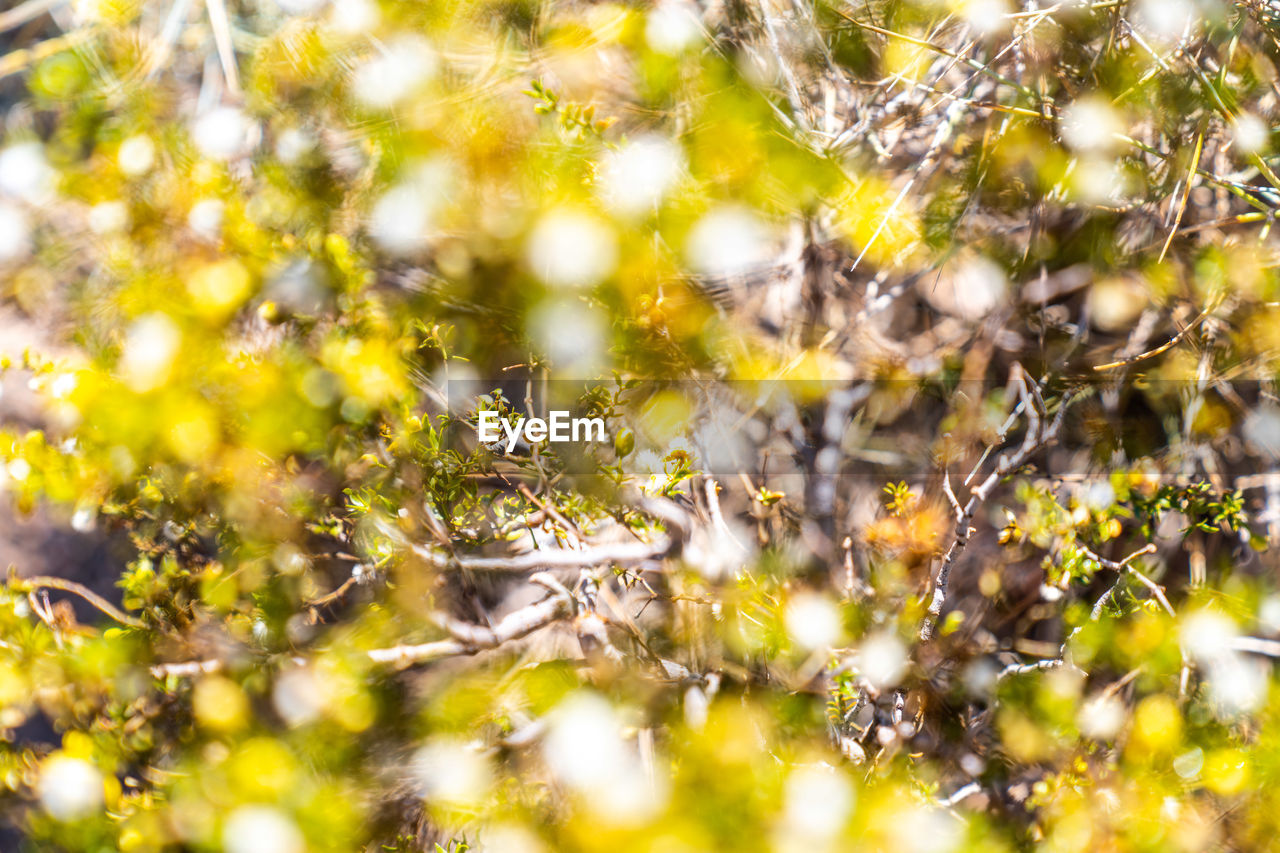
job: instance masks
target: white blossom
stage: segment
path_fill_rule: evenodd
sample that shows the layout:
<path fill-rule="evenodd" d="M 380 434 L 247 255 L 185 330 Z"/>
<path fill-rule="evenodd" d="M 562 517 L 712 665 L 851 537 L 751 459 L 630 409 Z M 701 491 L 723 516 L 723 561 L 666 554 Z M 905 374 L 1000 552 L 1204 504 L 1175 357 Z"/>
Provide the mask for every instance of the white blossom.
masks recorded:
<path fill-rule="evenodd" d="M 784 615 L 784 620 L 788 632 L 799 645 L 808 650 L 815 650 L 829 647 L 838 643 L 842 630 L 841 618 L 838 608 L 828 599 L 815 593 L 800 593 L 788 602 Z"/>
<path fill-rule="evenodd" d="M 0 191 L 13 197 L 35 204 L 47 201 L 52 192 L 56 175 L 46 160 L 42 146 L 35 142 L 14 144 L 0 151 Z"/>
<path fill-rule="evenodd" d="M 841 832 L 851 815 L 854 803 L 854 792 L 850 781 L 843 773 L 828 765 L 811 765 L 797 768 L 787 778 L 784 797 L 784 820 L 787 831 L 815 840 L 831 839 Z"/>
<path fill-rule="evenodd" d="M 430 800 L 459 805 L 474 805 L 483 799 L 492 784 L 492 771 L 486 758 L 473 747 L 457 740 L 442 738 L 432 741 L 420 748 L 413 759 L 413 771 L 423 795 Z"/>
<path fill-rule="evenodd" d="M 1124 127 L 1116 111 L 1106 99 L 1096 95 L 1088 95 L 1064 107 L 1060 123 L 1060 128 L 1063 140 L 1074 149 L 1086 152 L 1096 152 L 1111 149 L 1117 144 L 1116 135 L 1124 132 Z"/>
<path fill-rule="evenodd" d="M 213 241 L 217 239 L 220 233 L 224 215 L 224 205 L 222 201 L 215 199 L 202 199 L 193 205 L 188 215 L 187 223 L 189 228 L 202 238 L 209 241 Z"/>

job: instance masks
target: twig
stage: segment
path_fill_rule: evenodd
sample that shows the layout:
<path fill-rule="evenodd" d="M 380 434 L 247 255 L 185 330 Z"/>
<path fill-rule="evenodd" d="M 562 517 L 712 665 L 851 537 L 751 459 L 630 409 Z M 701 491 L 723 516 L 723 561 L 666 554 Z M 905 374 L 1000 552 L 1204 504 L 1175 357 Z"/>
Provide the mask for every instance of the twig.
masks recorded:
<path fill-rule="evenodd" d="M 951 808 L 968 797 L 981 791 L 980 785 L 976 782 L 971 782 L 956 790 L 950 796 L 937 800 L 937 805 L 943 808 Z"/>
<path fill-rule="evenodd" d="M 580 542 L 585 542 L 586 538 L 580 528 L 573 522 L 566 517 L 550 502 L 545 502 L 538 498 L 530 488 L 525 483 L 518 483 L 516 487 L 523 497 L 535 505 L 567 532 Z"/>
<path fill-rule="evenodd" d="M 50 576 L 34 576 L 17 579 L 17 584 L 31 590 L 40 589 L 56 589 L 77 595 L 102 612 L 116 621 L 133 628 L 144 628 L 143 622 L 123 612 L 101 596 L 79 583 L 68 579 Z"/>
<path fill-rule="evenodd" d="M 402 645 L 390 648 L 372 650 L 367 653 L 370 660 L 376 663 L 391 663 L 403 665 L 454 656 L 474 654 L 483 650 L 495 648 L 511 640 L 518 639 L 569 615 L 572 611 L 572 599 L 564 594 L 556 593 L 547 598 L 509 614 L 492 627 L 468 624 L 449 619 L 437 620 L 451 635 L 451 639 L 416 645 Z"/>
<path fill-rule="evenodd" d="M 997 82 L 1012 87 L 1024 96 L 1048 109 L 1054 106 L 1052 100 L 1044 97 L 1033 90 L 997 72 L 988 65 L 926 40 L 917 38 L 860 21 L 838 8 L 833 7 L 832 11 L 848 22 L 862 29 L 890 38 L 896 39 L 959 61 L 968 67 L 991 78 Z"/>
<path fill-rule="evenodd" d="M 1020 372 L 1019 392 L 1029 421 L 1026 434 L 1020 447 L 1015 452 L 1003 454 L 987 478 L 970 492 L 969 499 L 957 514 L 955 537 L 943 558 L 936 575 L 932 599 L 919 631 L 920 640 L 925 641 L 931 639 L 936 622 L 941 613 L 947 596 L 949 575 L 955 561 L 967 544 L 974 530 L 970 525 L 979 506 L 985 502 L 1004 476 L 1020 467 L 1035 453 L 1055 441 L 1071 398 L 1064 398 L 1054 419 L 1045 426 L 1031 399 L 1030 380 Z M 966 481 L 974 477 L 972 472 Z"/>
<path fill-rule="evenodd" d="M 191 677 L 203 674 L 212 674 L 223 670 L 227 666 L 224 659 L 211 659 L 183 662 L 165 663 L 154 665 L 149 669 L 155 678 L 163 678 L 170 676 L 181 678 L 186 677 Z"/>
<path fill-rule="evenodd" d="M 1156 545 L 1150 543 L 1117 562 L 1103 558 L 1081 543 L 1077 546 L 1089 559 L 1108 569 L 1122 573 L 1127 572 L 1135 577 L 1152 592 L 1170 616 L 1176 615 L 1161 587 L 1153 582 L 1144 574 L 1131 565 L 1132 561 L 1141 556 L 1156 552 Z M 1116 583 L 1099 598 L 1091 612 L 1091 621 L 1099 619 L 1105 606 L 1113 599 L 1121 581 L 1119 577 Z"/>
<path fill-rule="evenodd" d="M 1176 213 L 1173 224 L 1158 256 L 1157 264 L 1163 261 L 1174 238 L 1177 234 L 1183 218 L 1193 183 L 1197 175 L 1197 171 L 1203 149 L 1204 133 L 1200 132 L 1197 136 L 1195 147 L 1192 156 L 1191 165 Z"/>
<path fill-rule="evenodd" d="M 1119 561 L 1115 561 L 1104 558 L 1094 552 L 1086 546 L 1080 544 L 1076 545 L 1089 559 L 1097 563 L 1104 568 L 1116 571 L 1122 571 L 1129 567 L 1131 562 L 1141 556 L 1152 553 L 1157 550 L 1153 542 L 1148 544 Z"/>
<path fill-rule="evenodd" d="M 415 645 L 404 645 L 367 651 L 366 655 L 373 663 L 390 663 L 402 666 L 449 657 L 475 654 L 481 651 L 496 648 L 507 642 L 520 638 L 570 615 L 574 610 L 572 595 L 552 577 L 536 574 L 531 580 L 554 590 L 547 598 L 510 613 L 492 627 L 466 623 L 444 614 L 434 614 L 432 620 L 449 634 L 451 638 Z M 158 664 L 151 667 L 152 674 L 159 679 L 168 676 L 190 677 L 222 671 L 229 664 L 225 659 L 216 658 L 204 660 Z M 303 664 L 305 659 L 294 657 L 294 663 Z"/>
<path fill-rule="evenodd" d="M 791 108 L 793 119 L 798 129 L 807 132 L 811 127 L 803 107 L 805 102 L 801 95 L 799 85 L 792 69 L 784 56 L 767 0 L 760 5 L 761 14 L 770 48 L 774 55 L 786 86 L 788 102 Z"/>
<path fill-rule="evenodd" d="M 1078 546 L 1089 558 L 1101 566 L 1122 573 L 1117 580 L 1095 603 L 1090 615 L 1090 621 L 1099 621 L 1106 605 L 1114 596 L 1123 579 L 1123 573 L 1128 571 L 1150 584 L 1151 582 L 1130 565 L 1132 561 L 1139 557 L 1156 551 L 1156 545 L 1149 543 L 1119 561 L 1109 560 L 1098 555 L 1086 546 Z M 1004 668 L 997 676 L 997 681 L 1016 675 L 1056 668 L 1065 665 L 1068 660 L 1068 646 L 1071 640 L 1079 631 L 1077 626 L 1062 644 L 1059 656 L 1042 660 L 1027 664 L 1012 664 Z M 1161 590 L 1157 594 L 1172 616 L 1172 611 Z M 1136 674 L 1136 671 L 1121 681 L 1125 683 Z"/>
<path fill-rule="evenodd" d="M 662 536 L 650 543 L 634 542 L 600 545 L 579 550 L 541 550 L 508 557 L 466 557 L 441 553 L 418 545 L 410 546 L 413 553 L 438 568 L 458 568 L 476 571 L 517 572 L 556 568 L 577 568 L 609 564 L 625 564 L 645 561 L 666 554 L 672 545 L 668 537 Z"/>
<path fill-rule="evenodd" d="M 1137 569 L 1130 566 L 1126 569 L 1145 586 L 1149 589 L 1162 606 L 1169 616 L 1176 618 L 1176 615 L 1167 598 L 1162 588 Z"/>
<path fill-rule="evenodd" d="M 1233 638 L 1229 644 L 1232 649 L 1236 651 L 1256 654 L 1280 659 L 1280 640 L 1267 639 L 1248 636 Z"/>
<path fill-rule="evenodd" d="M 304 606 L 312 610 L 322 607 L 335 602 L 344 596 L 347 591 L 359 582 L 354 571 L 341 585 L 329 593 L 305 602 Z"/>
<path fill-rule="evenodd" d="M 999 682 L 1011 676 L 1055 669 L 1068 665 L 1064 656 L 1039 660 L 1025 664 L 1009 664 L 997 674 L 995 681 Z"/>
<path fill-rule="evenodd" d="M 225 0 L 206 0 L 206 8 L 228 91 L 234 96 L 239 96 L 240 90 L 234 48 Z"/>
<path fill-rule="evenodd" d="M 1165 343 L 1149 351 L 1092 367 L 1096 371 L 1103 371 L 1123 367 L 1162 354 L 1178 344 L 1183 338 L 1206 318 L 1217 306 L 1219 300 L 1215 300 L 1211 305 L 1207 307 L 1190 323 L 1179 331 Z"/>
<path fill-rule="evenodd" d="M 25 0 L 27 1 L 0 14 L 0 32 L 5 32 L 23 24 L 58 6 L 63 0 Z"/>
<path fill-rule="evenodd" d="M 648 561 L 671 554 L 688 537 L 689 521 L 684 510 L 669 500 L 645 498 L 637 501 L 644 512 L 662 522 L 676 533 L 674 537 L 664 534 L 659 535 L 650 542 L 630 542 L 603 544 L 576 550 L 550 549 L 503 557 L 472 557 L 441 553 L 420 545 L 410 545 L 410 550 L 417 556 L 432 565 L 441 568 L 459 568 L 473 571 L 514 572 L 559 568 L 579 568 L 612 564 L 629 564 Z"/>

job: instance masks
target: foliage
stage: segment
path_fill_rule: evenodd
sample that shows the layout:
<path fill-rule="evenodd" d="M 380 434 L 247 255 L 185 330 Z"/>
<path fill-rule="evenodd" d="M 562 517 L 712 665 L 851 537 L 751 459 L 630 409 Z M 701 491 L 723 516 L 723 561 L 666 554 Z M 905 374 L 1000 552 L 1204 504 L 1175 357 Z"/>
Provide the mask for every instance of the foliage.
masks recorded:
<path fill-rule="evenodd" d="M 755 850 L 1263 849 L 1273 844 L 1280 762 L 1280 599 L 1273 546 L 1280 534 L 1276 201 L 1277 17 L 1266 2 L 910 2 L 678 3 L 96 0 L 58 5 L 31 0 L 0 13 L 0 295 L 4 302 L 0 483 L 15 516 L 36 515 L 104 543 L 107 568 L 15 566 L 0 592 L 0 802 L 12 847 L 64 851 Z M 534 441 L 510 452 L 474 440 L 478 409 L 515 417 L 537 396 L 605 419 L 608 440 L 584 449 Z"/>

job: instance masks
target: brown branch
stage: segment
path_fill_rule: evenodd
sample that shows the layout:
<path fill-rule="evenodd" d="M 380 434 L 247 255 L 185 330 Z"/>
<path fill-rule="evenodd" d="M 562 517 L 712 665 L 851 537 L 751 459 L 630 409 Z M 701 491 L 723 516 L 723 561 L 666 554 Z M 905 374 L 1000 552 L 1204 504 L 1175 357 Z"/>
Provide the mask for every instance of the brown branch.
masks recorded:
<path fill-rule="evenodd" d="M 621 543 L 595 546 L 579 550 L 551 549 L 535 551 L 507 557 L 468 557 L 441 553 L 416 545 L 410 547 L 413 553 L 437 568 L 459 568 L 477 571 L 516 572 L 557 568 L 578 568 L 598 565 L 643 562 L 666 554 L 670 548 L 670 540 L 664 536 L 651 543 Z"/>
<path fill-rule="evenodd" d="M 464 623 L 448 617 L 437 617 L 436 622 L 450 634 L 452 638 L 416 645 L 402 645 L 390 648 L 371 650 L 367 654 L 372 662 L 404 665 L 448 657 L 474 654 L 480 651 L 495 648 L 509 641 L 520 638 L 569 615 L 572 611 L 572 599 L 564 594 L 558 593 L 509 614 L 492 627 Z"/>
<path fill-rule="evenodd" d="M 1137 557 L 1156 552 L 1156 545 L 1149 543 L 1118 562 L 1101 557 L 1086 546 L 1078 544 L 1077 547 L 1091 560 L 1103 567 L 1121 573 L 1121 577 L 1096 601 L 1091 613 L 1091 621 L 1097 621 L 1108 603 L 1113 599 L 1125 572 L 1130 572 L 1155 593 L 1171 616 L 1173 612 L 1161 590 L 1144 575 L 1130 565 Z"/>
<path fill-rule="evenodd" d="M 509 614 L 492 627 L 463 622 L 443 614 L 435 614 L 431 619 L 449 634 L 451 638 L 413 645 L 404 645 L 367 651 L 366 655 L 374 663 L 403 665 L 472 654 L 498 647 L 505 643 L 522 637 L 570 615 L 573 609 L 572 597 L 566 591 L 562 591 Z M 191 677 L 219 672 L 227 668 L 229 661 L 219 658 L 158 664 L 151 667 L 151 673 L 159 679 L 168 676 Z M 293 661 L 301 666 L 306 660 L 296 656 Z"/>
<path fill-rule="evenodd" d="M 1071 398 L 1064 398 L 1054 419 L 1046 427 L 1032 397 L 1039 397 L 1038 389 L 1030 390 L 1031 380 L 1019 370 L 1019 391 L 1022 409 L 1026 412 L 1028 420 L 1027 431 L 1022 443 L 1015 451 L 1001 455 L 995 467 L 983 482 L 972 489 L 966 503 L 961 508 L 952 491 L 948 496 L 956 510 L 956 522 L 955 537 L 943 558 L 935 577 L 933 595 L 919 632 L 922 642 L 931 639 L 935 625 L 945 603 L 950 572 L 974 531 L 971 523 L 979 507 L 985 502 L 1004 476 L 1022 466 L 1036 452 L 1055 441 Z M 966 483 L 973 479 L 977 471 L 976 467 L 966 479 Z M 977 467 L 985 460 L 985 453 Z"/>
<path fill-rule="evenodd" d="M 1163 344 L 1151 350 L 1134 355 L 1128 356 L 1112 362 L 1094 366 L 1093 371 L 1104 371 L 1126 366 L 1162 354 L 1178 344 L 1189 333 L 1205 319 L 1218 305 L 1219 300 L 1215 300 L 1185 327 L 1179 330 L 1176 334 Z"/>
<path fill-rule="evenodd" d="M 319 608 L 333 603 L 341 599 L 351 588 L 359 583 L 356 574 L 354 573 L 339 586 L 331 592 L 308 601 L 304 603 L 305 607 L 313 611 Z"/>
<path fill-rule="evenodd" d="M 1003 668 L 996 676 L 996 681 L 999 682 L 1011 676 L 1055 669 L 1068 665 L 1064 657 L 1058 657 L 1039 660 L 1025 664 L 1010 664 Z"/>
<path fill-rule="evenodd" d="M 77 595 L 111 618 L 120 623 L 133 628 L 144 628 L 142 622 L 117 608 L 104 598 L 81 584 L 64 578 L 49 576 L 34 576 L 17 579 L 17 584 L 30 590 L 43 589 L 55 589 Z"/>
<path fill-rule="evenodd" d="M 1119 561 L 1109 560 L 1098 555 L 1086 546 L 1078 545 L 1088 558 L 1105 568 L 1121 572 L 1121 576 L 1097 601 L 1091 611 L 1090 621 L 1098 621 L 1107 602 L 1113 598 L 1123 578 L 1123 573 L 1129 571 L 1156 589 L 1159 589 L 1129 564 L 1138 557 L 1157 551 L 1153 543 L 1148 544 Z M 997 681 L 1015 675 L 1055 668 L 1066 665 L 1068 645 L 1081 628 L 1076 627 L 1062 644 L 1059 656 L 1055 658 L 1049 658 L 1027 664 L 1009 664 L 997 676 Z M 1157 591 L 1158 596 L 1172 616 L 1173 612 L 1164 596 L 1163 591 Z"/>
<path fill-rule="evenodd" d="M 595 545 L 578 550 L 556 549 L 539 550 L 506 557 L 473 557 L 441 553 L 420 545 L 411 545 L 410 549 L 414 554 L 437 568 L 459 568 L 473 571 L 514 572 L 561 568 L 580 568 L 613 564 L 629 564 L 647 561 L 668 555 L 688 533 L 688 520 L 685 512 L 671 501 L 644 498 L 640 503 L 643 510 L 676 530 L 679 540 L 664 534 L 658 536 L 651 542 L 630 542 Z"/>
<path fill-rule="evenodd" d="M 517 483 L 516 488 L 526 499 L 538 507 L 546 516 L 550 518 L 579 542 L 587 542 L 586 538 L 578 525 L 567 518 L 550 502 L 545 502 L 535 495 L 531 489 L 524 483 Z"/>
<path fill-rule="evenodd" d="M 56 7 L 65 0 L 25 0 L 27 1 L 0 14 L 0 32 L 4 32 L 14 29 Z"/>
<path fill-rule="evenodd" d="M 208 659 L 194 661 L 165 663 L 154 665 L 149 669 L 155 678 L 163 678 L 168 676 L 183 677 L 191 677 L 203 674 L 211 674 L 223 670 L 226 666 L 226 661 L 222 659 Z"/>

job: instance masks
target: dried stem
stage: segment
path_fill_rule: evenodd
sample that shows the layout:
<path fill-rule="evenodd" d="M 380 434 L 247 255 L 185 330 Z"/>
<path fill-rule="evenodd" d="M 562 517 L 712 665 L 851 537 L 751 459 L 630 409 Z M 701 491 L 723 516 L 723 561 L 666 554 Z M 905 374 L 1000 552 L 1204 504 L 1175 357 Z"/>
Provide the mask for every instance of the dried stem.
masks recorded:
<path fill-rule="evenodd" d="M 943 557 L 935 578 L 933 594 L 929 607 L 920 627 L 919 635 L 922 642 L 931 639 L 937 620 L 941 613 L 947 597 L 949 576 L 954 563 L 967 544 L 974 531 L 971 522 L 979 507 L 985 502 L 1004 476 L 1025 464 L 1032 455 L 1056 440 L 1070 399 L 1064 398 L 1054 419 L 1046 426 L 1033 398 L 1039 396 L 1038 389 L 1032 390 L 1029 378 L 1020 371 L 1018 387 L 1023 409 L 1028 416 L 1028 427 L 1023 441 L 1016 451 L 1002 455 L 986 479 L 971 491 L 967 501 L 962 507 L 952 491 L 948 496 L 956 512 L 955 538 Z M 978 471 L 976 466 L 965 482 L 972 480 Z"/>
<path fill-rule="evenodd" d="M 119 623 L 135 628 L 144 628 L 143 622 L 118 609 L 103 597 L 77 582 L 62 578 L 50 576 L 34 576 L 19 579 L 17 583 L 33 591 L 37 589 L 55 589 L 71 593 L 80 597 L 99 610 Z"/>
<path fill-rule="evenodd" d="M 401 666 L 446 658 L 473 654 L 498 647 L 571 615 L 574 610 L 574 599 L 568 590 L 550 575 L 538 574 L 529 579 L 553 591 L 548 597 L 508 614 L 492 627 L 464 622 L 444 613 L 433 614 L 430 620 L 449 634 L 449 638 L 421 644 L 409 644 L 367 651 L 367 656 L 373 663 L 388 663 Z M 228 660 L 216 659 L 158 664 L 150 668 L 156 678 L 169 676 L 189 677 L 221 671 L 227 667 Z M 293 658 L 295 663 L 304 664 L 304 658 Z"/>

